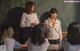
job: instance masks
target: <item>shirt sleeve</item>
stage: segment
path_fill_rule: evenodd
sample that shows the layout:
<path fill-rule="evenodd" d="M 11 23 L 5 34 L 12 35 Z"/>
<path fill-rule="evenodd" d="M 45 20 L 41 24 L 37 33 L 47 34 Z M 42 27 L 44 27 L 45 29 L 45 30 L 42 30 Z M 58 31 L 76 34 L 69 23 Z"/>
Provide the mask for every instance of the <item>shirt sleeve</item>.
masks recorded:
<path fill-rule="evenodd" d="M 17 41 L 15 39 L 14 48 L 20 48 L 21 46 L 21 44 Z"/>
<path fill-rule="evenodd" d="M 30 26 L 29 19 L 28 21 L 26 13 L 23 13 L 22 16 L 20 24 L 20 28 L 21 26 L 22 28 Z"/>
<path fill-rule="evenodd" d="M 50 28 L 53 28 L 49 25 L 48 20 L 46 20 L 44 21 L 45 29 L 46 33 L 48 33 Z"/>
<path fill-rule="evenodd" d="M 39 21 L 37 13 L 36 16 L 36 24 L 39 24 Z"/>
<path fill-rule="evenodd" d="M 59 20 L 59 31 L 60 41 L 62 41 L 62 31 L 61 26 L 61 22 Z"/>
<path fill-rule="evenodd" d="M 46 19 L 44 22 L 45 33 L 47 34 L 48 30 L 48 21 Z"/>

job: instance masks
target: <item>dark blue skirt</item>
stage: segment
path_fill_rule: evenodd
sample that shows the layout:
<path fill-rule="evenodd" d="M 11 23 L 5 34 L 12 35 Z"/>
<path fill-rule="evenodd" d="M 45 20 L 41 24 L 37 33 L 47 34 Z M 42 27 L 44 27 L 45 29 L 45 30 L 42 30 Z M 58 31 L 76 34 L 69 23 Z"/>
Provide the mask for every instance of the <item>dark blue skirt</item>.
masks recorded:
<path fill-rule="evenodd" d="M 59 44 L 60 43 L 60 39 L 55 39 L 57 40 L 48 40 L 50 44 Z"/>

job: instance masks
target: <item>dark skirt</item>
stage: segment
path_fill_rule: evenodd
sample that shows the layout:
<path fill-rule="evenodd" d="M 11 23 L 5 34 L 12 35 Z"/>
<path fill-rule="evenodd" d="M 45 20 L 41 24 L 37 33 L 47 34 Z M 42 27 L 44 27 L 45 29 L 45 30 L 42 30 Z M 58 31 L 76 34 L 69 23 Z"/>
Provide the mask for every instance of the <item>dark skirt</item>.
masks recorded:
<path fill-rule="evenodd" d="M 32 34 L 32 29 L 34 28 L 30 27 L 25 27 L 27 28 L 22 28 L 21 33 L 21 43 L 24 44 L 28 39 L 29 38 L 30 38 Z"/>
<path fill-rule="evenodd" d="M 48 40 L 50 44 L 59 44 L 60 43 L 60 39 L 55 39 L 57 40 Z"/>

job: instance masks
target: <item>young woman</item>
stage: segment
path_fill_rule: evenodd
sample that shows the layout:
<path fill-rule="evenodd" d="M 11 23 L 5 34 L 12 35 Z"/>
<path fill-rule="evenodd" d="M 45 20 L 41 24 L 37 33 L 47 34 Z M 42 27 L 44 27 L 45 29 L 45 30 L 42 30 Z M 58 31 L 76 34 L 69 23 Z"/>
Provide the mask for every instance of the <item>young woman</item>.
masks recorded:
<path fill-rule="evenodd" d="M 80 24 L 76 22 L 74 22 L 70 24 L 68 28 L 68 33 L 67 38 L 65 38 L 62 44 L 63 44 L 64 51 L 80 51 Z"/>
<path fill-rule="evenodd" d="M 28 51 L 47 51 L 47 49 L 49 45 L 48 39 L 45 38 L 45 34 L 44 25 L 42 24 L 38 24 L 40 25 L 36 25 L 33 29 L 31 39 L 30 37 L 26 43 L 28 47 Z"/>
<path fill-rule="evenodd" d="M 35 11 L 36 8 L 34 3 L 32 1 L 28 1 L 25 6 L 25 11 L 22 15 L 21 22 L 20 21 L 21 24 L 20 25 L 22 29 L 21 38 L 22 36 L 22 42 L 23 44 L 26 40 L 27 42 L 27 40 L 31 35 L 32 30 L 35 25 L 39 24 L 39 22 L 37 14 Z"/>
<path fill-rule="evenodd" d="M 8 27 L 5 27 L 4 31 L 3 29 L 3 34 L 2 41 L 4 44 L 5 46 L 6 44 L 6 51 L 13 51 L 15 47 L 16 48 L 20 48 L 21 46 L 22 45 L 13 38 L 14 32 L 12 27 L 6 26 Z"/>
<path fill-rule="evenodd" d="M 46 24 L 46 29 L 47 37 L 49 41 L 49 43 L 55 45 L 56 44 L 57 46 L 60 42 L 61 40 L 62 42 L 62 36 L 61 23 L 59 19 L 57 19 L 57 16 L 58 12 L 56 8 L 52 8 L 50 11 L 50 17 L 46 20 L 44 22 L 45 26 Z M 56 49 L 55 46 L 54 49 Z"/>

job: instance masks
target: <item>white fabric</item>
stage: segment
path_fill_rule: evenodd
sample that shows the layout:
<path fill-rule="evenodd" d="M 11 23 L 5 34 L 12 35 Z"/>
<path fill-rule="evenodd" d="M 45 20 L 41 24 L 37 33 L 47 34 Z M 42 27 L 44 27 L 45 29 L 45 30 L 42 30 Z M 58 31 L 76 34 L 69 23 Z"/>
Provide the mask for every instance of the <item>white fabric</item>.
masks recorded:
<path fill-rule="evenodd" d="M 66 39 L 65 39 L 62 44 L 64 49 L 64 51 L 80 51 L 80 45 L 72 45 L 66 41 L 68 40 Z"/>
<path fill-rule="evenodd" d="M 5 44 L 6 46 L 6 51 L 13 51 L 16 45 L 17 45 L 17 49 L 18 47 L 19 49 L 20 45 L 15 39 L 7 38 L 5 38 L 4 46 Z M 16 42 L 17 42 L 17 43 L 16 44 Z"/>
<path fill-rule="evenodd" d="M 46 24 L 46 30 L 48 38 L 49 39 L 53 40 L 51 39 L 55 40 L 60 38 L 61 41 L 62 39 L 62 35 L 61 24 L 60 20 L 56 19 L 56 22 L 53 27 L 51 27 L 49 22 L 50 20 L 50 18 L 49 18 L 43 22 L 45 23 L 43 24 Z"/>
<path fill-rule="evenodd" d="M 22 16 L 21 20 L 20 25 L 22 28 L 27 27 L 31 27 L 31 23 L 39 24 L 39 22 L 38 17 L 36 13 L 33 13 L 29 14 L 23 13 Z"/>
<path fill-rule="evenodd" d="M 46 40 L 44 44 L 40 45 L 40 46 L 32 44 L 30 41 L 30 39 L 28 39 L 27 43 L 28 47 L 28 51 L 47 51 L 49 44 L 48 39 L 44 39 Z"/>

